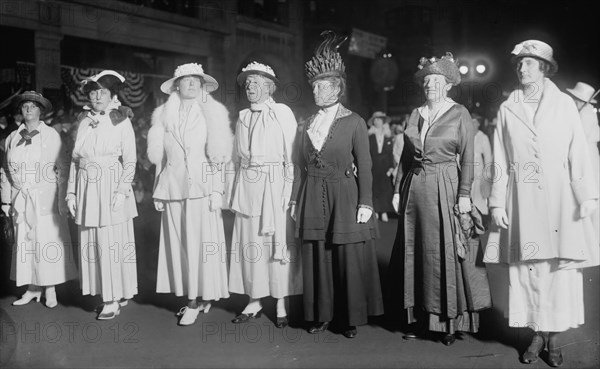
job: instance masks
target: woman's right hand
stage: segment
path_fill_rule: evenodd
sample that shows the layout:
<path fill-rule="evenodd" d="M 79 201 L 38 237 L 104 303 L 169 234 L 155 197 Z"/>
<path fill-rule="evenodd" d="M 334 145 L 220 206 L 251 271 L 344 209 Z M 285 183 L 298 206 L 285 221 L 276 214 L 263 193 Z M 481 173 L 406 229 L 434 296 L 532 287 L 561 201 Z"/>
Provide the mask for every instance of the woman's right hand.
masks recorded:
<path fill-rule="evenodd" d="M 10 213 L 11 205 L 2 205 L 1 208 L 2 212 L 8 217 L 10 216 Z"/>
<path fill-rule="evenodd" d="M 392 204 L 394 209 L 397 214 L 399 210 L 399 208 L 400 198 L 399 193 L 395 193 L 393 196 L 392 200 Z"/>
<path fill-rule="evenodd" d="M 491 215 L 493 224 L 501 228 L 508 229 L 508 218 L 506 213 L 505 208 L 495 207 L 497 208 L 492 208 L 492 212 Z"/>
<path fill-rule="evenodd" d="M 161 212 L 165 210 L 164 206 L 164 202 L 161 200 L 154 200 L 154 204 L 155 208 L 157 211 Z"/>
<path fill-rule="evenodd" d="M 296 204 L 292 204 L 290 207 L 290 215 L 293 220 L 296 221 Z"/>
<path fill-rule="evenodd" d="M 67 205 L 68 210 L 71 216 L 74 218 L 76 217 L 76 198 L 74 194 L 69 194 L 66 199 Z"/>

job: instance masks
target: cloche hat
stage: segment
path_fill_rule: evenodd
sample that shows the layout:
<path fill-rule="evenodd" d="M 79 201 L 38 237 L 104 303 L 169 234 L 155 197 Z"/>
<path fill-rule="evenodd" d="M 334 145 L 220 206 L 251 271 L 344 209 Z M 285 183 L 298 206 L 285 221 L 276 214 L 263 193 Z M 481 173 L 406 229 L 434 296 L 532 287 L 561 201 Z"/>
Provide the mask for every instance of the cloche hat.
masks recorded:
<path fill-rule="evenodd" d="M 384 112 L 380 111 L 375 111 L 377 112 L 374 112 L 367 122 L 367 124 L 370 128 L 374 123 L 374 119 L 377 118 L 382 118 L 384 122 L 384 124 L 388 124 L 391 122 L 392 118 L 386 115 Z"/>
<path fill-rule="evenodd" d="M 513 56 L 513 62 L 523 57 L 532 57 L 540 59 L 550 63 L 552 68 L 551 73 L 555 73 L 558 69 L 558 65 L 553 56 L 553 50 L 551 46 L 544 42 L 537 40 L 528 40 L 520 43 L 516 45 L 511 53 L 515 56 Z"/>
<path fill-rule="evenodd" d="M 426 75 L 437 74 L 445 76 L 451 84 L 456 85 L 460 84 L 461 78 L 456 60 L 454 58 L 452 53 L 446 51 L 446 55 L 439 58 L 435 57 L 428 58 L 422 57 L 419 62 L 418 69 L 414 76 L 416 81 L 422 80 Z"/>

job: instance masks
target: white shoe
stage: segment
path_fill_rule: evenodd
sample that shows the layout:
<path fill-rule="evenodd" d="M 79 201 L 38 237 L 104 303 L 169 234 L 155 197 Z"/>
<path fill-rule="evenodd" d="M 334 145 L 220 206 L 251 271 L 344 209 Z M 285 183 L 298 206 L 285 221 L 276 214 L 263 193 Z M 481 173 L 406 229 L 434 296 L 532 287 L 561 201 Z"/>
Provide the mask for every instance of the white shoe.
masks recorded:
<path fill-rule="evenodd" d="M 387 213 L 383 212 L 385 213 L 382 213 L 381 218 L 382 222 L 388 222 L 389 218 L 388 220 L 388 216 Z"/>
<path fill-rule="evenodd" d="M 49 308 L 53 308 L 57 306 L 57 301 L 55 288 L 54 286 L 50 286 L 45 288 L 45 306 Z"/>
<path fill-rule="evenodd" d="M 40 301 L 41 297 L 41 290 L 37 290 L 33 291 L 31 290 L 27 290 L 22 296 L 21 298 L 13 302 L 12 305 L 17 306 L 19 306 L 27 304 L 31 301 L 35 299 L 38 303 Z"/>
<path fill-rule="evenodd" d="M 120 306 L 118 302 L 115 301 L 111 302 L 105 303 L 101 312 L 96 319 L 101 320 L 109 320 L 114 318 L 120 314 Z"/>
<path fill-rule="evenodd" d="M 177 315 L 182 317 L 181 318 L 178 324 L 182 326 L 192 325 L 195 322 L 200 311 L 200 307 L 195 308 L 191 308 L 187 306 L 183 307 L 183 309 L 182 307 Z"/>
<path fill-rule="evenodd" d="M 199 305 L 200 311 L 203 311 L 204 313 L 208 313 L 211 307 L 211 302 L 204 302 Z"/>
<path fill-rule="evenodd" d="M 128 305 L 128 301 L 130 300 L 123 298 L 119 300 L 119 304 L 122 308 L 123 307 Z"/>

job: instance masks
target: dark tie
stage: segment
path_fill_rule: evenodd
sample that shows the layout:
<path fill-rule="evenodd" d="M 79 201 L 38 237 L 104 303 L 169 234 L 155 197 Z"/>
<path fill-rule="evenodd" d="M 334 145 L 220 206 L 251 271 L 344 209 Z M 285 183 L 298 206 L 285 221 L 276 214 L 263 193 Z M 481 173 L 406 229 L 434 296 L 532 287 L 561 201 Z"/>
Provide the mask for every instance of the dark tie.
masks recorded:
<path fill-rule="evenodd" d="M 28 145 L 32 143 L 32 138 L 38 134 L 39 134 L 39 130 L 32 130 L 31 132 L 26 129 L 24 129 L 19 132 L 20 133 L 22 137 L 18 143 L 17 142 L 17 146 L 19 146 L 23 144 Z"/>

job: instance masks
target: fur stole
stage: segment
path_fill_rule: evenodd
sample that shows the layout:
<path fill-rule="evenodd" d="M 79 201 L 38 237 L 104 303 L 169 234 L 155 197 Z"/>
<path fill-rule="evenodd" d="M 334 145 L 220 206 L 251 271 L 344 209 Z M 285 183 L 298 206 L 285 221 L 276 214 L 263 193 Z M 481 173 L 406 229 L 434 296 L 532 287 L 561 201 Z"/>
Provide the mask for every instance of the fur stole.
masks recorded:
<path fill-rule="evenodd" d="M 201 94 L 196 100 L 203 115 L 207 128 L 206 155 L 209 160 L 214 163 L 225 163 L 231 160 L 233 145 L 233 136 L 230 126 L 229 112 L 223 104 L 217 101 L 210 94 Z M 169 131 L 173 125 L 178 124 L 178 114 L 181 101 L 178 92 L 172 92 L 169 97 L 166 103 L 156 108 L 152 116 L 152 125 L 148 133 L 148 145 L 147 152 L 149 160 L 154 164 L 158 165 L 162 163 L 164 152 L 164 133 Z"/>

